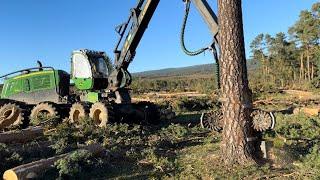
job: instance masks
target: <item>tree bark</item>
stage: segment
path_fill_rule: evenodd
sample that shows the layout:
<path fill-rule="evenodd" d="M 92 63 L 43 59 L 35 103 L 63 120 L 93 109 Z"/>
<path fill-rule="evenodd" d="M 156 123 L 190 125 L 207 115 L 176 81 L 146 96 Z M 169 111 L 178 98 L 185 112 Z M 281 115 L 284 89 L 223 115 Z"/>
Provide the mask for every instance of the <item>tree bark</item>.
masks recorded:
<path fill-rule="evenodd" d="M 31 128 L 26 129 L 16 132 L 16 131 L 0 133 L 0 143 L 23 143 L 35 140 L 35 139 L 43 136 L 44 134 L 44 128 L 42 127 L 33 127 Z"/>
<path fill-rule="evenodd" d="M 250 114 L 252 110 L 252 94 L 249 88 L 248 82 L 244 40 L 242 13 L 241 0 L 218 0 L 219 12 L 219 23 L 220 25 L 219 38 L 221 50 L 221 88 L 222 96 L 221 100 L 223 105 L 222 107 L 223 115 L 223 137 L 221 145 L 221 150 L 225 164 L 238 164 L 242 165 L 254 162 L 257 158 L 258 144 L 254 135 L 253 129 L 251 125 L 251 121 Z"/>
<path fill-rule="evenodd" d="M 311 80 L 311 76 L 310 63 L 310 59 L 309 50 L 307 50 L 307 75 L 309 83 Z"/>
<path fill-rule="evenodd" d="M 267 80 L 268 67 L 267 66 L 264 54 L 262 52 L 261 54 L 262 58 L 261 56 L 262 60 L 262 64 L 263 68 L 262 66 L 263 72 L 263 81 L 266 82 Z"/>
<path fill-rule="evenodd" d="M 300 58 L 300 82 L 303 80 L 304 76 L 304 67 L 303 60 L 304 56 L 302 51 Z"/>
<path fill-rule="evenodd" d="M 314 72 L 315 72 L 314 68 L 314 64 L 312 62 L 311 64 L 311 80 L 314 80 Z"/>

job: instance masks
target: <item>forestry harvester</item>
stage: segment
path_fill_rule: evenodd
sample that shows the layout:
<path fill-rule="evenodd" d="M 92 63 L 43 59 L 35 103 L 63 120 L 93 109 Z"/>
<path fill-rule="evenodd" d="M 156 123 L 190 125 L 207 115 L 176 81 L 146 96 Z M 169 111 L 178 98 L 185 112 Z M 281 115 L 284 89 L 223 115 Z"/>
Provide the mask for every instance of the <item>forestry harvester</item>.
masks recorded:
<path fill-rule="evenodd" d="M 125 101 L 119 97 L 119 93 L 127 92 L 127 89 L 117 89 L 111 90 L 109 84 L 110 73 L 113 69 L 108 57 L 102 52 L 86 50 L 79 50 L 72 53 L 71 64 L 71 75 L 64 71 L 55 69 L 51 67 L 43 67 L 40 62 L 38 67 L 26 69 L 11 73 L 1 77 L 5 79 L 1 95 L 0 106 L 0 129 L 8 128 L 14 126 L 27 125 L 29 119 L 33 122 L 38 122 L 42 119 L 46 119 L 56 117 L 65 117 L 69 115 L 70 121 L 75 122 L 82 118 L 91 117 L 98 126 L 106 126 L 107 122 L 117 119 L 124 121 L 130 117 L 130 120 L 140 119 L 151 123 L 151 120 L 157 121 L 160 115 L 157 108 L 154 104 L 146 102 L 134 103 L 130 103 L 129 95 Z M 70 88 L 70 78 L 74 83 L 74 87 Z"/>
<path fill-rule="evenodd" d="M 100 127 L 106 126 L 108 122 L 118 121 L 127 121 L 138 120 L 145 123 L 157 123 L 161 115 L 159 109 L 155 104 L 148 102 L 133 103 L 130 96 L 129 89 L 132 79 L 131 75 L 128 71 L 128 67 L 134 58 L 137 48 L 143 36 L 160 1 L 161 0 L 138 0 L 137 6 L 131 9 L 129 17 L 127 21 L 116 28 L 116 31 L 120 36 L 114 51 L 115 55 L 115 62 L 112 66 L 104 52 L 100 52 L 88 50 L 77 50 L 72 53 L 71 62 L 71 74 L 61 70 L 57 70 L 51 67 L 43 67 L 40 61 L 38 67 L 26 69 L 11 73 L 1 77 L 5 79 L 0 101 L 0 130 L 8 129 L 12 127 L 21 126 L 27 126 L 29 122 L 38 122 L 36 125 L 42 124 L 41 119 L 48 119 L 48 117 L 59 117 L 61 118 L 69 116 L 70 122 L 75 122 L 82 118 L 89 117 Z M 219 28 L 217 18 L 215 14 L 206 0 L 184 0 L 186 6 L 181 35 L 181 44 L 184 51 L 187 55 L 194 56 L 202 53 L 208 49 L 212 52 L 218 66 L 217 71 L 219 77 L 218 43 L 217 36 Z M 208 26 L 213 37 L 213 42 L 209 47 L 193 52 L 189 51 L 185 46 L 184 39 L 184 33 L 188 17 L 191 2 L 195 5 Z M 274 122 L 268 114 L 260 115 L 255 126 L 263 130 L 270 128 Z M 214 115 L 204 114 L 201 119 L 202 124 L 207 125 L 211 128 L 218 117 Z M 72 93 L 70 90 L 70 79 L 75 84 Z"/>

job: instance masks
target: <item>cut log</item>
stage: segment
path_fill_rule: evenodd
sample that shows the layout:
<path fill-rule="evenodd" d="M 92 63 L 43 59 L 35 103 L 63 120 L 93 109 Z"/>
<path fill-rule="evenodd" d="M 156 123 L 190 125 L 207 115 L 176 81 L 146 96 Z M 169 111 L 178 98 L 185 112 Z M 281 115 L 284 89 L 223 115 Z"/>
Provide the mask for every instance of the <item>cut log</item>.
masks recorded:
<path fill-rule="evenodd" d="M 11 180 L 28 179 L 32 179 L 36 178 L 51 168 L 52 168 L 55 162 L 71 154 L 76 151 L 68 153 L 49 158 L 48 159 L 44 159 L 30 163 L 22 165 L 6 171 L 3 175 L 3 179 L 6 180 Z M 89 145 L 79 149 L 82 150 L 86 150 L 96 156 L 105 154 L 105 149 L 99 144 L 91 144 L 93 145 Z"/>
<path fill-rule="evenodd" d="M 294 109 L 293 113 L 296 115 L 296 114 L 303 113 L 308 116 L 318 116 L 319 112 L 320 112 L 320 108 L 318 107 L 304 107 L 302 108 L 298 108 Z"/>
<path fill-rule="evenodd" d="M 0 134 L 0 143 L 24 143 L 26 142 L 35 140 L 35 138 L 40 137 L 42 137 L 44 134 L 44 128 L 40 127 L 34 127 L 26 129 L 19 131 L 12 131 L 1 133 Z"/>

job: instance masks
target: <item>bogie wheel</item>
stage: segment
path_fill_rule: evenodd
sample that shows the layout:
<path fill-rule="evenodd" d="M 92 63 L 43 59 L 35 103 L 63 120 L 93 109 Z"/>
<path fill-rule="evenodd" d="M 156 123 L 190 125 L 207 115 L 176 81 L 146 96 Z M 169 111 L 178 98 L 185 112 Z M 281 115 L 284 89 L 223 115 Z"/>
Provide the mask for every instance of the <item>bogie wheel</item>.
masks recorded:
<path fill-rule="evenodd" d="M 71 123 L 76 123 L 80 121 L 80 120 L 85 118 L 88 117 L 89 113 L 88 110 L 88 106 L 86 104 L 80 103 L 74 103 L 71 108 L 69 114 L 69 119 Z"/>
<path fill-rule="evenodd" d="M 33 108 L 31 112 L 30 119 L 33 125 L 38 125 L 44 122 L 53 118 L 57 118 L 59 114 L 56 108 L 53 104 L 49 103 L 40 103 Z"/>
<path fill-rule="evenodd" d="M 93 104 L 91 108 L 90 109 L 89 117 L 93 120 L 96 125 L 100 127 L 106 127 L 108 122 L 113 120 L 114 116 L 113 109 L 112 111 L 112 106 L 109 105 L 101 102 L 96 102 L 98 103 Z"/>
<path fill-rule="evenodd" d="M 270 129 L 274 129 L 276 122 L 276 120 L 274 114 L 271 112 L 267 112 L 259 109 L 255 109 L 252 113 L 251 115 L 252 117 L 252 125 L 255 130 L 261 132 L 266 131 Z"/>
<path fill-rule="evenodd" d="M 23 110 L 16 104 L 12 103 L 7 103 L 9 104 L 4 104 L 0 109 L 0 130 L 3 129 L 8 128 L 11 126 L 20 126 L 23 124 L 24 118 Z"/>
<path fill-rule="evenodd" d="M 212 131 L 221 132 L 222 130 L 221 122 L 223 117 L 222 112 L 219 110 L 215 110 L 208 113 L 202 113 L 200 120 L 200 123 L 201 127 Z"/>

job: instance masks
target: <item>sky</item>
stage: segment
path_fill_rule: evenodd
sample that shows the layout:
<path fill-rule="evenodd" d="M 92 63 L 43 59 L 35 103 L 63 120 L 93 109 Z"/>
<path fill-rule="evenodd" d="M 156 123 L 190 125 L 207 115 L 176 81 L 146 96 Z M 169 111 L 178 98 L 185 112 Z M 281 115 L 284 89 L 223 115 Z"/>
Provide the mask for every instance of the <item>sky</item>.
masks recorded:
<path fill-rule="evenodd" d="M 118 25 L 126 21 L 129 15 L 129 9 L 136 5 L 137 0 L 0 0 L 0 71 L 1 75 L 17 70 L 36 66 L 36 61 L 41 60 L 45 66 L 51 66 L 60 69 L 70 72 L 70 58 L 73 50 L 88 49 L 104 51 L 113 59 L 113 50 L 119 37 L 114 29 Z M 199 64 L 213 63 L 213 57 L 209 52 L 195 57 L 189 57 L 182 52 L 180 45 L 180 31 L 184 13 L 184 5 L 182 0 L 161 0 L 157 10 L 137 50 L 136 57 L 128 69 L 132 72 L 138 72 L 157 69 L 189 66 Z M 247 57 L 250 56 L 249 44 L 259 33 L 268 33 L 273 35 L 279 32 L 287 32 L 288 27 L 292 26 L 299 16 L 300 11 L 311 7 L 318 0 L 243 0 L 243 14 Z M 212 38 L 206 25 L 194 7 L 192 7 L 186 31 L 186 44 L 189 49 L 198 49 L 210 45 Z M 213 9 L 217 11 L 217 0 L 208 0 Z"/>

